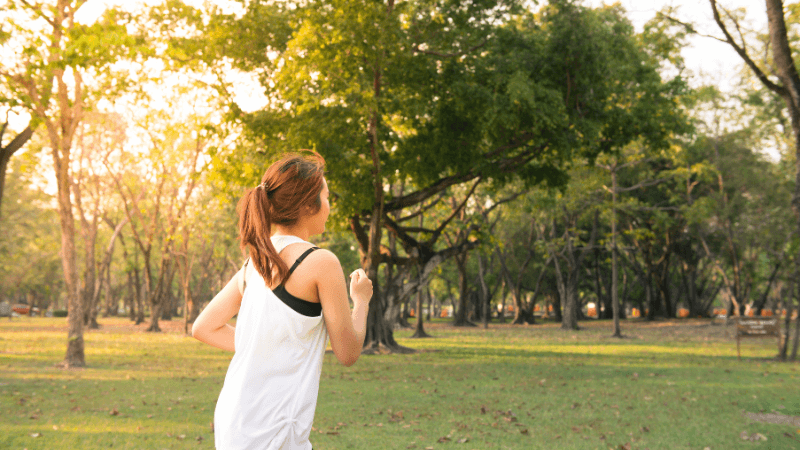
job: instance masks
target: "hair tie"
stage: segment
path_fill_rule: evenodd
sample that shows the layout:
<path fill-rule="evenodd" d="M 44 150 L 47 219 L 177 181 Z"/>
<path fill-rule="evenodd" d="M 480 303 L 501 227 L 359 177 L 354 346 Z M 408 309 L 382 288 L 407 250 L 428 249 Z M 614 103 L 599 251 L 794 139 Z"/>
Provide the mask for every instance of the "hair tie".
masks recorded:
<path fill-rule="evenodd" d="M 278 188 L 271 188 L 271 189 L 267 187 L 266 183 L 263 183 L 256 186 L 256 189 L 260 189 L 264 191 L 267 195 L 267 196 L 271 196 L 272 194 Z"/>

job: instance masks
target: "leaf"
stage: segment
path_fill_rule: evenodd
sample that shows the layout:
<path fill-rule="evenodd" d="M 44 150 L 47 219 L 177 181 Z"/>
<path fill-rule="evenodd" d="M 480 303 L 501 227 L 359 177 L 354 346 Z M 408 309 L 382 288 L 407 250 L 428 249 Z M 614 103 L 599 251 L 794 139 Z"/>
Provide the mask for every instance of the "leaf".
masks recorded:
<path fill-rule="evenodd" d="M 740 438 L 743 440 L 749 440 L 749 436 L 747 432 L 746 431 L 742 431 L 740 434 Z"/>

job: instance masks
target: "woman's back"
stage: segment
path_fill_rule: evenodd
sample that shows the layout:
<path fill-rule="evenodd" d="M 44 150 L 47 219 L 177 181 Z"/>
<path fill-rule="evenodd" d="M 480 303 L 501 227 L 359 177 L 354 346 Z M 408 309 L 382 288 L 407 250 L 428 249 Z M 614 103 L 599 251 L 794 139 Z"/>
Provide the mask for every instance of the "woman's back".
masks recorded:
<path fill-rule="evenodd" d="M 316 406 L 321 369 L 328 336 L 321 311 L 313 317 L 314 304 L 296 306 L 297 298 L 285 300 L 289 292 L 302 298 L 302 275 L 286 285 L 287 289 L 278 295 L 266 286 L 265 281 L 256 271 L 246 271 L 246 282 L 235 331 L 235 353 L 228 370 L 215 413 L 215 441 L 218 449 L 310 449 L 309 436 Z M 273 244 L 279 253 L 288 245 L 305 242 L 297 237 L 273 237 Z"/>

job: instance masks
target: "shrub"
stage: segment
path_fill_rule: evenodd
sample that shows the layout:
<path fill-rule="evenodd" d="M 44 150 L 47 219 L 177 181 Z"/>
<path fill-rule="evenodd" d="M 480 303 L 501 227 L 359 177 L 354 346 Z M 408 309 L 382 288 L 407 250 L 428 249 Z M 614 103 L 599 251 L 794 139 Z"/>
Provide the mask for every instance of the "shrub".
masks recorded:
<path fill-rule="evenodd" d="M 53 313 L 53 317 L 67 317 L 68 313 L 67 310 L 54 310 Z"/>

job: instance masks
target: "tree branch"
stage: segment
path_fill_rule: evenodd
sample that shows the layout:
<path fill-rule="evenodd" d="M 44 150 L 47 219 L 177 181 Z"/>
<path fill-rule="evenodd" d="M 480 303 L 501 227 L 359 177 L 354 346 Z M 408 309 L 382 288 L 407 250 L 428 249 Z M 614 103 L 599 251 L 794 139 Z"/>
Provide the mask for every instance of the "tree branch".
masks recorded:
<path fill-rule="evenodd" d="M 442 222 L 436 229 L 426 243 L 427 245 L 432 246 L 438 238 L 449 223 L 462 211 L 469 199 L 474 194 L 475 190 L 482 180 L 479 176 L 470 190 L 466 195 L 460 205 L 453 211 L 451 215 Z"/>
<path fill-rule="evenodd" d="M 728 44 L 738 53 L 745 63 L 755 74 L 760 81 L 769 89 L 782 96 L 786 96 L 788 93 L 786 87 L 773 83 L 767 76 L 755 63 L 750 57 L 746 50 L 737 44 L 722 20 L 719 13 L 716 0 L 709 0 L 711 5 L 715 21 L 725 36 Z"/>

